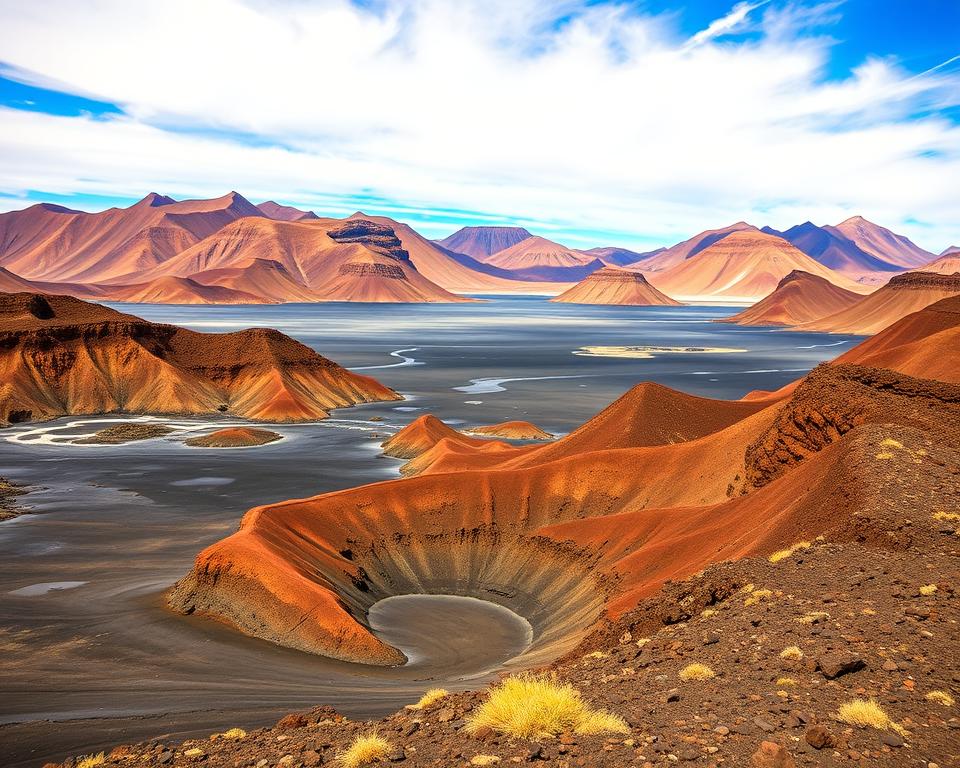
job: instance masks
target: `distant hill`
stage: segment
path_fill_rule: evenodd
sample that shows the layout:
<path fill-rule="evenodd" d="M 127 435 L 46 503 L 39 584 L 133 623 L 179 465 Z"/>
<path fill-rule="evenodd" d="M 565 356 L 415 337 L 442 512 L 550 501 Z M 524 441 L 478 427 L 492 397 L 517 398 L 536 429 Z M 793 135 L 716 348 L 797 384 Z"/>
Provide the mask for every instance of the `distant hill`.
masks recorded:
<path fill-rule="evenodd" d="M 532 236 L 530 232 L 521 227 L 495 226 L 464 227 L 449 236 L 438 241 L 444 248 L 482 260 L 486 257 L 508 248 Z"/>

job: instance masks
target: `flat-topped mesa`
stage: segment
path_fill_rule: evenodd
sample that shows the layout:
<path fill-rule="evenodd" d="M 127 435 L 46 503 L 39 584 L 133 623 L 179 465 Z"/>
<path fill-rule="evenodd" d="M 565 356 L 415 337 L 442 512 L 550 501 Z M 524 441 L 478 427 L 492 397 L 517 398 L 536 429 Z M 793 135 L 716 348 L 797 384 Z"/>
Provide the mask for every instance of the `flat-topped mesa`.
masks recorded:
<path fill-rule="evenodd" d="M 580 282 L 561 294 L 551 299 L 552 302 L 565 303 L 652 306 L 677 306 L 681 304 L 655 288 L 640 272 L 609 266 L 594 271 Z"/>
<path fill-rule="evenodd" d="M 5 384 L 0 390 L 0 423 L 22 422 L 80 413 L 228 414 L 263 421 L 310 421 L 327 417 L 329 410 L 365 402 L 402 399 L 398 394 L 371 378 L 352 373 L 291 338 L 275 330 L 257 328 L 222 334 L 198 333 L 171 325 L 159 324 L 70 297 L 32 294 L 0 294 L 0 376 Z"/>
<path fill-rule="evenodd" d="M 918 290 L 929 289 L 946 290 L 960 293 L 960 272 L 949 274 L 944 274 L 936 272 L 918 271 L 913 271 L 894 276 L 887 282 L 887 287 L 895 289 Z"/>
<path fill-rule="evenodd" d="M 955 441 L 960 415 L 960 387 L 852 366 L 820 369 L 789 398 L 762 407 L 740 403 L 744 417 L 704 437 L 677 443 L 606 449 L 601 445 L 532 466 L 429 474 L 261 507 L 247 513 L 237 533 L 201 552 L 192 571 L 168 593 L 169 604 L 179 612 L 204 614 L 271 642 L 336 658 L 373 664 L 397 664 L 404 657 L 370 632 L 366 613 L 377 600 L 400 594 L 456 594 L 498 602 L 531 621 L 535 641 L 517 664 L 539 663 L 574 646 L 604 615 L 614 619 L 670 579 L 683 578 L 714 562 L 770 552 L 819 535 L 849 534 L 857 528 L 856 514 L 869 514 L 874 504 L 900 502 L 865 493 L 850 495 L 849 483 L 872 482 L 891 466 L 872 460 L 882 436 L 918 434 L 925 440 Z"/>
<path fill-rule="evenodd" d="M 364 219 L 351 219 L 327 231 L 329 237 L 339 243 L 359 243 L 374 251 L 390 257 L 396 260 L 410 262 L 409 253 L 404 249 L 400 240 L 393 229 L 388 226 Z"/>

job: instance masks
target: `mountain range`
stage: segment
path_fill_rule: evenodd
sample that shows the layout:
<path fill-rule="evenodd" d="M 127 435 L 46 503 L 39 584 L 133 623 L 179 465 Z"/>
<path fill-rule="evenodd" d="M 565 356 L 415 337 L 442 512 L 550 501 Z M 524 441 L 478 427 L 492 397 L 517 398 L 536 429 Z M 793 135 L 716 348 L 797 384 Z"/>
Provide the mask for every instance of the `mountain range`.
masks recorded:
<path fill-rule="evenodd" d="M 580 251 L 519 227 L 466 227 L 439 241 L 429 240 L 408 225 L 389 218 L 358 213 L 338 220 L 269 200 L 255 205 L 235 191 L 214 199 L 180 201 L 153 192 L 132 206 L 88 213 L 45 202 L 0 216 L 0 285 L 14 290 L 64 294 L 104 301 L 174 303 L 259 303 L 333 301 L 402 302 L 451 302 L 468 300 L 463 294 L 561 294 L 599 270 L 621 268 L 644 275 L 649 287 L 672 300 L 756 302 L 774 291 L 781 280 L 796 270 L 821 277 L 843 290 L 866 294 L 900 273 L 921 268 L 950 275 L 957 258 L 949 248 L 939 259 L 905 237 L 857 216 L 827 227 L 808 222 L 780 231 L 741 222 L 700 233 L 676 245 L 644 253 L 609 245 Z M 590 292 L 590 303 L 624 303 L 625 276 L 603 271 Z M 597 284 L 610 286 L 607 298 Z"/>

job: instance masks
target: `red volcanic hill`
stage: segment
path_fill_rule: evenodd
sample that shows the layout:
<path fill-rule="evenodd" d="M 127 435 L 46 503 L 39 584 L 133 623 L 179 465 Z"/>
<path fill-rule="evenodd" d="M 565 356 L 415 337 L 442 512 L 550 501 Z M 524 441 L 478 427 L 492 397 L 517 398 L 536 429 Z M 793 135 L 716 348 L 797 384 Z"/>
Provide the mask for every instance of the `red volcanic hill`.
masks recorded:
<path fill-rule="evenodd" d="M 777 325 L 797 325 L 815 320 L 848 308 L 862 299 L 861 295 L 834 285 L 822 277 L 796 270 L 784 277 L 771 294 L 742 312 L 718 321 L 754 326 Z"/>
<path fill-rule="evenodd" d="M 0 423 L 47 419 L 67 414 L 108 413 L 232 414 L 244 418 L 272 421 L 299 421 L 325 418 L 329 410 L 362 402 L 402 399 L 396 393 L 371 378 L 354 374 L 283 334 L 269 329 L 252 329 L 226 334 L 198 333 L 170 325 L 156 324 L 98 305 L 63 296 L 20 293 L 0 296 Z"/>
<path fill-rule="evenodd" d="M 787 398 L 763 403 L 705 404 L 717 430 L 704 433 L 696 407 L 675 416 L 677 425 L 656 437 L 631 420 L 644 396 L 629 397 L 600 415 L 617 431 L 584 424 L 582 451 L 567 442 L 566 449 L 526 466 L 505 466 L 426 474 L 253 509 L 243 519 L 239 531 L 199 553 L 193 569 L 167 596 L 175 610 L 211 616 L 251 635 L 308 652 L 373 664 L 402 663 L 403 655 L 373 635 L 365 623 L 366 611 L 378 600 L 401 593 L 450 592 L 499 602 L 529 619 L 535 641 L 525 658 L 532 663 L 569 649 L 604 617 L 616 618 L 670 579 L 684 578 L 717 561 L 771 553 L 802 540 L 872 536 L 890 542 L 875 517 L 878 509 L 898 504 L 904 492 L 886 478 L 899 476 L 898 461 L 911 467 L 921 445 L 956 445 L 960 420 L 960 386 L 850 364 L 816 368 Z M 929 520 L 940 498 L 911 483 L 911 518 Z M 562 446 L 560 442 L 533 450 L 513 449 L 512 455 L 530 459 Z M 630 446 L 632 429 L 649 444 Z M 676 430 L 683 442 L 663 443 Z"/>
<path fill-rule="evenodd" d="M 879 332 L 907 315 L 924 308 L 940 300 L 960 293 L 960 274 L 946 275 L 923 272 L 909 272 L 894 277 L 885 286 L 846 309 L 803 325 L 804 329 L 811 330 L 869 335 Z"/>
<path fill-rule="evenodd" d="M 916 312 L 907 315 L 836 359 L 835 364 L 851 363 L 894 370 L 912 376 L 930 378 L 960 384 L 960 367 L 957 363 L 956 351 L 960 348 L 960 294 L 938 301 Z"/>
<path fill-rule="evenodd" d="M 595 271 L 571 288 L 550 300 L 554 302 L 584 304 L 635 305 L 639 306 L 652 305 L 663 305 L 676 306 L 681 304 L 655 288 L 638 272 L 608 266 Z"/>
<path fill-rule="evenodd" d="M 444 248 L 467 255 L 482 261 L 494 254 L 511 247 L 533 236 L 523 227 L 495 226 L 473 226 L 463 228 L 445 238 L 438 241 Z"/>
<path fill-rule="evenodd" d="M 934 258 L 933 254 L 921 248 L 905 237 L 867 220 L 860 216 L 854 216 L 833 227 L 825 228 L 842 236 L 853 243 L 861 250 L 885 262 L 903 269 L 915 269 L 926 264 Z"/>
<path fill-rule="evenodd" d="M 233 192 L 218 199 L 177 201 L 153 193 L 127 209 L 114 208 L 98 213 L 77 212 L 55 206 L 36 205 L 24 210 L 0 214 L 0 264 L 24 278 L 35 280 L 95 283 L 145 271 L 165 262 L 185 249 L 241 217 L 262 216 L 261 212 L 238 193 Z"/>
<path fill-rule="evenodd" d="M 663 249 L 654 256 L 646 257 L 626 265 L 632 268 L 641 269 L 648 272 L 659 272 L 682 263 L 732 233 L 742 231 L 758 231 L 755 227 L 745 222 L 738 222 L 732 225 L 718 229 L 704 231 L 687 240 L 668 248 Z"/>
<path fill-rule="evenodd" d="M 823 266 L 782 238 L 750 229 L 733 232 L 679 264 L 650 276 L 657 288 L 676 298 L 721 298 L 745 300 L 758 300 L 772 292 L 781 280 L 792 271 L 798 270 L 819 276 L 840 287 L 862 293 L 868 289 Z"/>
<path fill-rule="evenodd" d="M 583 267 L 597 260 L 593 257 L 538 236 L 532 236 L 485 259 L 485 263 L 509 270 L 520 270 L 535 267 Z"/>
<path fill-rule="evenodd" d="M 271 219 L 289 221 L 294 221 L 308 219 L 315 219 L 319 218 L 314 212 L 301 210 L 291 206 L 283 205 L 277 203 L 273 201 L 266 201 L 256 206 L 264 215 Z"/>

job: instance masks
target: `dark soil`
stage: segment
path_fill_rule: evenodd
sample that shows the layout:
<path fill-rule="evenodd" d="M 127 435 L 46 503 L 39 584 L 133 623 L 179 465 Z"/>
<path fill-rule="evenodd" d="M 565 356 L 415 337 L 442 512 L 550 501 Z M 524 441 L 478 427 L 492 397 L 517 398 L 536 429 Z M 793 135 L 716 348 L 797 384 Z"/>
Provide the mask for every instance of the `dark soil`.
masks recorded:
<path fill-rule="evenodd" d="M 157 424 L 118 424 L 98 431 L 93 436 L 72 441 L 76 444 L 118 444 L 161 437 L 175 431 L 169 427 Z"/>

